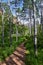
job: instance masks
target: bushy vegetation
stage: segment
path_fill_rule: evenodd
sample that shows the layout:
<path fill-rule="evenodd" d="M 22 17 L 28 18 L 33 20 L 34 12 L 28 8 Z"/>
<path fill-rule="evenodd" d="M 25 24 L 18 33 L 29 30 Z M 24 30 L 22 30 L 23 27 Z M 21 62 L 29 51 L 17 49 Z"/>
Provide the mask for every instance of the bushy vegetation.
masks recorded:
<path fill-rule="evenodd" d="M 16 41 L 16 34 L 12 34 L 12 44 L 10 44 L 9 36 L 8 33 L 7 33 L 8 32 L 7 29 L 5 29 L 5 36 L 4 36 L 4 46 L 2 46 L 3 44 L 2 44 L 2 40 L 0 36 L 0 61 L 3 61 L 5 58 L 8 57 L 9 55 L 13 53 L 17 46 L 20 45 L 23 41 L 25 41 L 25 37 L 24 36 L 18 36 L 18 41 Z M 7 31 L 7 32 L 6 31 Z M 11 45 L 11 46 L 10 46 Z"/>
<path fill-rule="evenodd" d="M 28 52 L 27 52 L 25 61 L 26 65 L 43 65 L 43 34 L 40 29 L 40 32 L 37 37 L 38 38 L 37 43 L 37 47 L 38 53 L 37 57 L 35 57 L 34 50 L 34 43 L 33 39 L 34 41 L 33 36 L 29 37 L 30 36 L 25 37 L 29 40 L 27 41 L 25 46 Z"/>
<path fill-rule="evenodd" d="M 27 51 L 26 51 L 25 63 L 26 63 L 26 65 L 43 65 L 43 34 L 40 25 L 39 26 L 37 21 L 37 26 L 38 26 L 38 28 L 37 27 L 34 27 L 35 26 L 35 23 L 34 24 L 33 28 L 32 28 L 32 33 L 31 36 L 29 34 L 27 35 L 28 32 L 29 32 L 29 29 L 27 29 L 27 27 L 24 26 L 24 25 L 18 25 L 18 23 L 16 21 L 17 25 L 12 23 L 12 13 L 11 12 L 9 12 L 11 10 L 9 8 L 7 5 L 8 3 L 4 5 L 4 8 L 6 5 L 7 7 L 5 8 L 5 10 L 6 11 L 4 15 L 3 23 L 2 23 L 2 15 L 0 15 L 0 61 L 2 61 L 5 60 L 6 57 L 8 57 L 9 55 L 12 54 L 18 45 L 20 45 L 24 41 L 27 39 L 26 43 L 25 43 L 25 47 L 26 47 Z M 23 10 L 21 11 L 21 14 L 23 10 L 25 10 L 26 9 L 26 12 L 29 9 L 31 12 L 29 12 L 30 14 L 29 14 L 29 17 L 30 17 L 30 24 L 32 20 L 31 20 L 31 17 L 34 19 L 36 19 L 34 18 L 34 13 L 36 14 L 34 11 L 36 10 L 33 10 L 34 9 L 34 6 L 37 8 L 36 5 L 34 5 L 34 2 L 32 2 L 33 0 L 30 0 L 28 1 L 28 0 L 24 0 Z M 37 35 L 37 50 L 38 50 L 38 54 L 36 58 L 34 51 L 36 51 L 34 50 L 34 38 L 35 36 L 32 35 L 35 35 L 35 33 L 34 32 L 36 32 L 35 30 L 38 29 L 37 31 L 38 32 L 38 35 Z M 16 36 L 18 37 L 18 41 L 16 41 Z M 39 3 L 37 1 L 35 3 Z M 24 19 L 23 13 L 22 15 Z M 3 44 L 3 40 L 4 40 L 4 44 Z M 33 14 L 33 16 L 30 15 Z M 3 30 L 3 27 L 4 27 L 4 30 Z M 30 7 L 28 8 L 28 6 Z M 34 13 L 32 13 L 33 11 Z M 35 22 L 35 20 L 33 22 Z M 4 36 L 3 33 L 4 33 Z M 37 12 L 38 13 L 38 11 Z M 16 33 L 18 33 L 16 34 Z M 19 34 L 17 35 L 17 34 Z M 2 39 L 2 38 L 4 38 Z M 39 8 L 39 7 L 38 7 Z M 32 10 L 32 11 L 31 11 Z M 19 12 L 19 11 L 18 11 Z M 28 13 L 28 12 L 27 12 Z M 37 14 L 38 15 L 38 14 Z M 42 18 L 42 17 L 41 17 Z M 28 20 L 29 21 L 29 20 Z M 42 21 L 41 21 L 42 22 Z M 28 31 L 27 31 L 28 30 Z M 36 40 L 35 41 L 36 41 Z"/>
<path fill-rule="evenodd" d="M 27 29 L 28 28 L 22 25 L 18 25 L 17 28 L 19 34 L 18 39 L 18 41 L 16 41 L 16 26 L 17 25 L 13 24 L 12 29 L 13 29 L 12 34 L 11 38 L 12 36 L 12 44 L 10 44 L 10 41 L 9 32 L 10 34 L 9 29 L 10 31 L 9 25 L 10 25 L 8 20 L 6 19 L 4 26 L 4 46 L 1 45 L 3 45 L 2 42 L 2 32 L 0 31 L 0 57 L 0 61 L 2 61 L 11 54 L 13 53 L 17 46 L 21 44 L 21 43 L 27 39 L 27 43 L 26 41 L 25 46 L 27 50 L 27 51 L 26 55 L 25 60 L 26 65 L 43 65 L 43 34 L 41 30 L 41 27 L 39 25 L 38 32 L 37 38 L 38 38 L 37 42 L 38 44 L 37 45 L 38 53 L 37 57 L 35 57 L 34 50 L 34 36 L 32 34 L 30 37 L 29 33 L 27 36 L 28 31 L 27 33 L 27 30 L 30 31 Z M 3 29 L 1 27 L 2 27 L 2 23 L 0 21 L 0 30 Z M 0 18 L 0 20 L 1 20 L 1 19 Z M 33 30 L 32 29 L 32 31 L 33 31 Z M 11 45 L 11 46 L 10 47 L 10 45 Z"/>
<path fill-rule="evenodd" d="M 16 26 L 17 25 L 13 24 L 12 29 L 12 36 L 11 34 L 12 41 L 10 45 L 10 26 L 9 28 L 10 24 L 9 21 L 11 20 L 8 21 L 7 17 L 6 19 L 5 17 L 4 24 L 4 46 L 2 42 L 3 41 L 2 38 L 2 31 L 0 31 L 0 61 L 6 60 L 4 59 L 9 56 L 9 55 L 13 53 L 17 46 L 21 44 L 25 39 L 24 35 L 23 37 L 24 31 L 26 30 L 25 26 L 23 29 L 23 26 L 18 25 L 18 27 L 17 27 L 19 35 L 18 36 L 18 41 L 16 41 Z M 2 18 L 0 15 L 0 30 L 2 30 L 2 20 L 1 22 Z"/>
<path fill-rule="evenodd" d="M 17 42 L 13 40 L 16 38 L 13 38 L 12 44 L 9 48 L 9 42 L 6 38 L 7 41 L 8 42 L 4 44 L 4 47 L 0 47 L 0 61 L 2 61 L 11 54 L 13 53 L 17 46 L 21 44 L 25 39 L 23 36 L 21 38 L 20 36 Z"/>

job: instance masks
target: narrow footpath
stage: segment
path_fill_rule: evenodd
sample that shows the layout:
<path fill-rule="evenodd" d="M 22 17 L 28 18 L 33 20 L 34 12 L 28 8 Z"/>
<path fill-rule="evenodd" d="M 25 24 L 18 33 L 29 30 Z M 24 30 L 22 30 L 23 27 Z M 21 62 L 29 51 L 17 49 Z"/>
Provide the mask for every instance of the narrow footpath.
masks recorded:
<path fill-rule="evenodd" d="M 23 42 L 20 46 L 19 44 L 19 48 L 18 46 L 15 51 L 14 50 L 13 54 L 6 58 L 5 61 L 0 63 L 0 65 L 25 65 L 25 61 L 24 63 L 25 58 L 25 54 L 26 48 L 25 49 L 24 44 Z"/>

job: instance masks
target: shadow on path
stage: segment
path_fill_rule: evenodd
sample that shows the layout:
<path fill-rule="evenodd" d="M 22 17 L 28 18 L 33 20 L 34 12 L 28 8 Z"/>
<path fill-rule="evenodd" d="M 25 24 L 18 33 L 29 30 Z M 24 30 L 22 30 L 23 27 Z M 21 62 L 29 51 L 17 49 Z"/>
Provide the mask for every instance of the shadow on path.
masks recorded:
<path fill-rule="evenodd" d="M 20 46 L 19 44 L 19 48 L 18 46 L 15 51 L 14 51 L 12 55 L 10 55 L 7 59 L 6 57 L 5 61 L 0 63 L 0 65 L 25 65 L 24 61 L 25 59 L 25 52 L 26 50 L 24 46 L 24 44 L 23 42 Z"/>

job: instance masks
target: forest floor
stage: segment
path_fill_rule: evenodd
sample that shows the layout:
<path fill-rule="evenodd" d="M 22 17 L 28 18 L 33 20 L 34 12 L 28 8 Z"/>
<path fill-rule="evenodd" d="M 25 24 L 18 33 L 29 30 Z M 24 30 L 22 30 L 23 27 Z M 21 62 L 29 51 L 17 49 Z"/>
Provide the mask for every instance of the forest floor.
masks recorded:
<path fill-rule="evenodd" d="M 0 62 L 0 65 L 25 65 L 24 61 L 25 59 L 25 54 L 26 48 L 24 47 L 24 43 L 23 43 L 18 46 L 20 47 L 17 47 L 15 51 L 14 50 L 13 54 L 6 58 L 4 62 Z"/>

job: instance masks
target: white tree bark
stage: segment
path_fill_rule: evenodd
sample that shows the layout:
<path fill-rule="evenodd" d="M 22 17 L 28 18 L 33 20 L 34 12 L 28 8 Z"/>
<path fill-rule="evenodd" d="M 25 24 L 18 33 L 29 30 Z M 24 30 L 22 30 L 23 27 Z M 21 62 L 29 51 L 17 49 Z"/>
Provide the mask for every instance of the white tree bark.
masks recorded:
<path fill-rule="evenodd" d="M 34 3 L 34 15 L 35 19 L 34 30 L 34 37 L 35 49 L 35 54 L 37 57 L 37 26 L 36 22 L 37 24 L 36 19 L 36 8 Z M 36 0 L 33 1 L 35 2 Z"/>
<path fill-rule="evenodd" d="M 35 4 L 36 0 L 32 0 L 32 4 L 34 9 L 33 8 L 33 13 L 34 25 L 34 44 L 35 56 L 37 56 L 37 26 L 36 22 L 37 24 L 36 19 L 36 9 Z"/>

